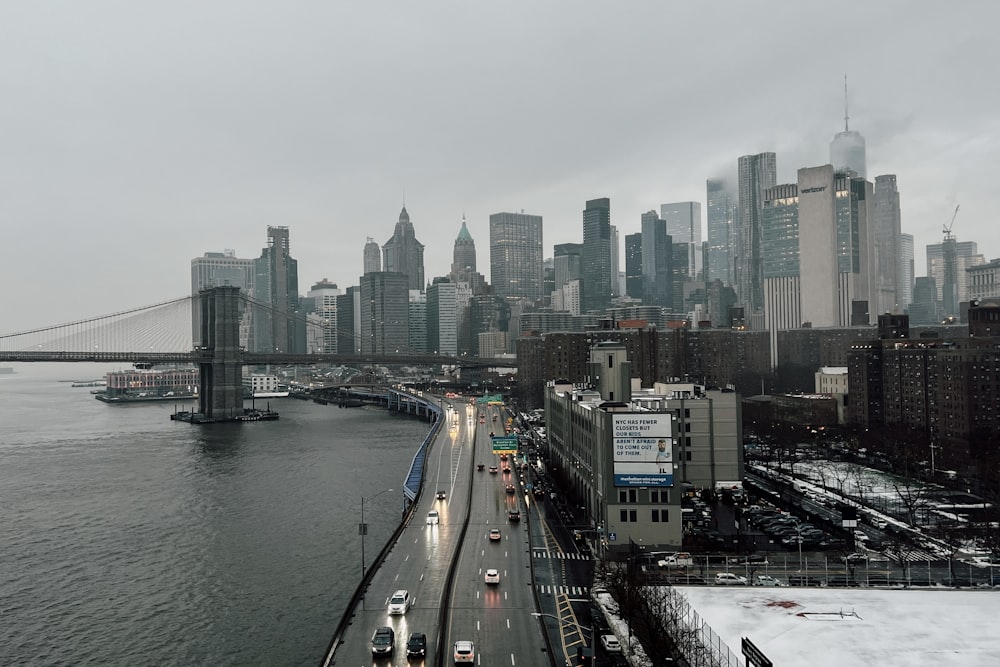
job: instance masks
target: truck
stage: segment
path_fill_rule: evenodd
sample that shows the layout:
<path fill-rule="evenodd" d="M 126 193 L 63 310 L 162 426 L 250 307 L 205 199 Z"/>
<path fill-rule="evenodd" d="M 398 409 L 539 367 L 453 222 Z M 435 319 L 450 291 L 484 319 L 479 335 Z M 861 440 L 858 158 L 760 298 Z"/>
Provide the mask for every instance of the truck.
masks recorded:
<path fill-rule="evenodd" d="M 657 566 L 661 569 L 668 569 L 693 566 L 694 562 L 691 554 L 687 552 L 678 552 L 671 554 L 665 554 L 663 558 L 657 561 Z"/>
<path fill-rule="evenodd" d="M 743 482 L 741 481 L 717 481 L 715 484 L 715 491 L 717 495 L 723 495 L 727 493 L 731 495 L 734 501 L 742 500 L 744 495 Z"/>

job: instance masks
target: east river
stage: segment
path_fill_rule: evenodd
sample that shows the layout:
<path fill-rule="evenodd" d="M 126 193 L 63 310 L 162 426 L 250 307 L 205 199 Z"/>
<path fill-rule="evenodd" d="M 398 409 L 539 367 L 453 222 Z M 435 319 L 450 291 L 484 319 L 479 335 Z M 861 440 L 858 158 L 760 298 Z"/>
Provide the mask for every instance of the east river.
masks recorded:
<path fill-rule="evenodd" d="M 173 402 L 111 405 L 94 400 L 89 388 L 73 388 L 67 380 L 97 380 L 114 367 L 85 364 L 13 364 L 16 374 L 0 375 L 0 665 L 317 665 L 361 575 L 361 545 L 358 533 L 362 497 L 369 498 L 387 488 L 395 489 L 365 502 L 365 553 L 370 563 L 401 518 L 403 479 L 429 425 L 375 408 L 343 409 L 290 399 L 269 399 L 282 418 L 275 422 L 198 426 L 169 420 Z M 192 401 L 175 406 L 190 409 Z"/>

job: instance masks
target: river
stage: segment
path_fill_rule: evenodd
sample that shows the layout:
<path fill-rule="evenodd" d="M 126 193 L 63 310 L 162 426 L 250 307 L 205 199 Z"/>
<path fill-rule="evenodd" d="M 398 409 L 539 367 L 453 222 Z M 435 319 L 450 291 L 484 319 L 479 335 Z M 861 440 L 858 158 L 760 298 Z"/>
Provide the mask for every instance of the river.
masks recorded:
<path fill-rule="evenodd" d="M 87 364 L 13 364 L 16 374 L 0 375 L 0 665 L 317 665 L 361 575 L 361 546 L 358 527 L 362 499 L 390 487 L 394 491 L 365 502 L 365 552 L 369 563 L 397 525 L 402 507 L 402 483 L 413 455 L 428 430 L 427 423 L 374 408 L 343 409 L 290 399 L 269 400 L 282 417 L 274 422 L 196 426 L 169 420 L 173 402 L 111 405 L 94 400 L 89 388 L 74 388 L 62 380 L 99 380 L 110 367 Z"/>

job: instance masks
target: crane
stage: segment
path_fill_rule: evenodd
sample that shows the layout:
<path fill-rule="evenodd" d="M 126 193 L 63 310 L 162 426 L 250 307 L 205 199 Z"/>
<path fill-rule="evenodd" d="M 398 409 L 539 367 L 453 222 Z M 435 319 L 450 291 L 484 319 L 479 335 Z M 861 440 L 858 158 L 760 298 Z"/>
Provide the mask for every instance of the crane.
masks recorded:
<path fill-rule="evenodd" d="M 953 238 L 952 233 L 952 229 L 960 207 L 960 205 L 956 205 L 955 209 L 949 224 L 943 226 L 943 232 L 947 241 Z"/>

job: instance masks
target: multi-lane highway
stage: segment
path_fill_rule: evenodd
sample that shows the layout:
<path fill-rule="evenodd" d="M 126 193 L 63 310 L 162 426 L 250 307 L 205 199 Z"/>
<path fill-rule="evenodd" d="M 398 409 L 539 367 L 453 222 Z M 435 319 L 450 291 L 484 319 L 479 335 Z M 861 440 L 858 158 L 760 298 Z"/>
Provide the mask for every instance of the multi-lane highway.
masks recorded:
<path fill-rule="evenodd" d="M 466 640 L 475 644 L 475 664 L 548 667 L 554 660 L 561 666 L 584 639 L 584 619 L 589 614 L 588 587 L 593 574 L 590 560 L 576 558 L 576 550 L 557 514 L 549 507 L 536 506 L 526 488 L 534 477 L 512 457 L 506 462 L 492 452 L 491 433 L 503 434 L 505 416 L 500 406 L 473 405 L 458 399 L 444 403 L 446 423 L 426 458 L 423 490 L 405 528 L 373 576 L 361 604 L 349 611 L 351 622 L 340 642 L 323 660 L 323 665 L 414 665 L 422 662 L 406 656 L 406 642 L 413 631 L 427 634 L 426 665 L 452 664 L 454 642 Z M 389 657 L 372 657 L 371 636 L 380 625 L 394 629 L 396 646 Z M 405 614 L 389 615 L 388 598 L 400 588 L 408 591 L 412 603 Z M 500 583 L 486 583 L 486 570 L 496 569 Z M 510 509 L 520 510 L 521 521 L 509 521 Z M 438 512 L 437 524 L 427 522 L 430 511 Z M 500 530 L 499 540 L 489 537 L 492 529 Z"/>

